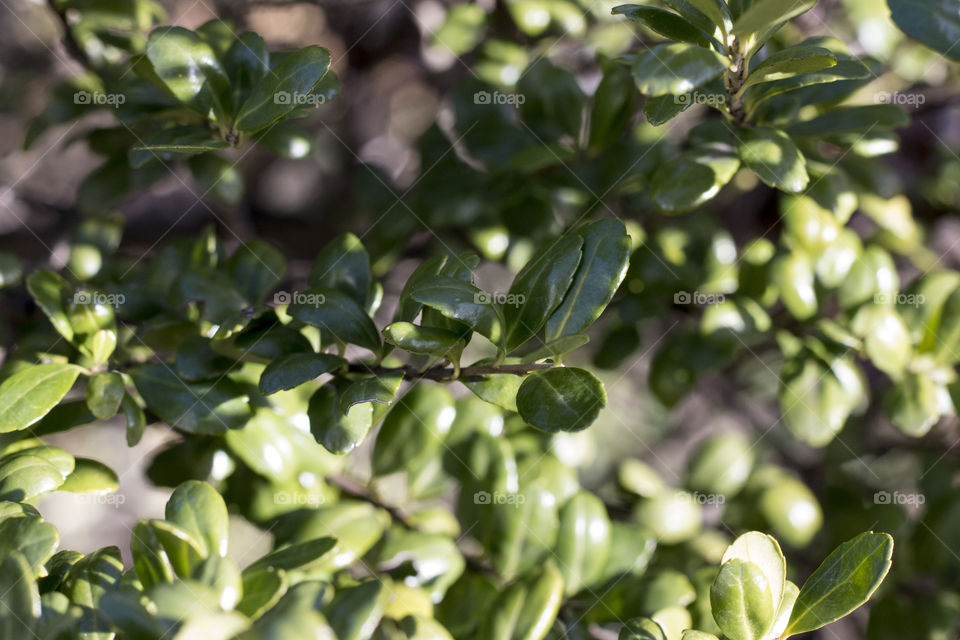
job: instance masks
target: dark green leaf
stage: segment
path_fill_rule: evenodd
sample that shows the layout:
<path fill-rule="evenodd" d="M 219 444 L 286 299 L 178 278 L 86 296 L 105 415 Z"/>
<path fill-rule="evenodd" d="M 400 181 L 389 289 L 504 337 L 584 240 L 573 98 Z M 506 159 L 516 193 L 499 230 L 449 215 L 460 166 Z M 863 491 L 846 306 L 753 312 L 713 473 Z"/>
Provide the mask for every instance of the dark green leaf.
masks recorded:
<path fill-rule="evenodd" d="M 295 318 L 332 334 L 338 342 L 355 344 L 377 353 L 381 346 L 380 336 L 373 322 L 364 310 L 354 299 L 338 290 L 328 289 L 311 289 L 305 293 L 298 294 L 298 298 L 288 309 L 288 313 Z"/>
<path fill-rule="evenodd" d="M 329 451 L 336 454 L 343 454 L 349 452 L 362 443 L 373 424 L 373 406 L 368 403 L 350 407 L 345 413 L 341 406 L 341 392 L 335 384 L 326 384 L 318 389 L 310 398 L 307 412 L 310 422 L 310 429 L 315 439 Z"/>
<path fill-rule="evenodd" d="M 307 100 L 329 70 L 331 60 L 329 51 L 317 46 L 310 46 L 285 56 L 280 63 L 274 66 L 252 89 L 249 96 L 239 108 L 236 118 L 236 128 L 245 131 L 256 131 L 284 117 Z"/>
<path fill-rule="evenodd" d="M 960 7 L 957 0 L 887 0 L 893 22 L 910 37 L 955 60 L 960 60 L 960 49 L 956 46 L 960 38 Z"/>
<path fill-rule="evenodd" d="M 645 25 L 657 33 L 671 40 L 689 43 L 708 48 L 712 46 L 715 41 L 711 36 L 676 14 L 665 10 L 639 5 L 620 5 L 612 9 L 612 15 L 623 15 L 634 21 Z"/>
<path fill-rule="evenodd" d="M 261 392 L 266 395 L 270 395 L 279 391 L 292 389 L 321 375 L 336 371 L 346 365 L 346 360 L 330 354 L 304 353 L 293 353 L 274 360 L 266 367 L 261 375 L 259 386 Z"/>
<path fill-rule="evenodd" d="M 606 392 L 598 379 L 586 370 L 566 367 L 558 367 L 529 374 L 521 385 L 517 395 L 517 405 L 519 413 L 527 423 L 544 431 L 552 432 L 565 431 L 579 431 L 590 426 L 606 403 Z"/>
<path fill-rule="evenodd" d="M 165 364 L 142 365 L 130 372 L 138 391 L 150 409 L 169 424 L 190 433 L 207 434 L 222 434 L 229 430 L 242 427 L 250 418 L 250 410 L 247 396 L 239 385 L 226 378 L 213 382 L 189 383 L 181 379 Z"/>
<path fill-rule="evenodd" d="M 689 44 L 678 44 L 657 45 L 638 55 L 633 65 L 633 77 L 641 92 L 649 96 L 676 95 L 687 93 L 716 77 L 726 69 L 727 63 L 725 58 L 713 51 Z"/>
<path fill-rule="evenodd" d="M 372 280 L 369 257 L 360 239 L 353 234 L 349 233 L 337 237 L 325 246 L 316 257 L 309 276 L 309 285 L 314 288 L 335 289 L 347 295 L 362 307 L 366 308 Z"/>
<path fill-rule="evenodd" d="M 441 313 L 444 317 L 463 322 L 473 330 L 488 338 L 492 343 L 502 348 L 504 336 L 503 328 L 504 322 L 502 309 L 495 304 L 492 297 L 471 284 L 451 277 L 439 276 L 423 283 L 414 290 L 412 297 L 417 301 Z"/>

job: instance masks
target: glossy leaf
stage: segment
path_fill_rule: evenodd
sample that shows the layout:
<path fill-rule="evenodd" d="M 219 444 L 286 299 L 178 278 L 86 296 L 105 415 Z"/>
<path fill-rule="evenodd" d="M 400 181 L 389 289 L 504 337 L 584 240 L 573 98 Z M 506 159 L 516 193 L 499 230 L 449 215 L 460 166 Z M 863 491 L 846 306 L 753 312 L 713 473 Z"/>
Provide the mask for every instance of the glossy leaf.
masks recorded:
<path fill-rule="evenodd" d="M 77 365 L 53 363 L 28 366 L 0 383 L 0 433 L 22 430 L 37 422 L 59 403 L 73 385 L 82 370 Z"/>
<path fill-rule="evenodd" d="M 242 427 L 250 417 L 248 398 L 241 387 L 228 378 L 207 382 L 189 383 L 179 378 L 167 365 L 161 364 L 142 365 L 130 372 L 138 391 L 150 409 L 169 424 L 190 433 L 207 434 L 221 434 L 231 429 Z"/>
<path fill-rule="evenodd" d="M 223 120 L 229 116 L 231 109 L 229 102 L 229 81 L 212 48 L 195 33 L 181 27 L 159 27 L 151 33 L 145 51 L 157 76 L 177 99 L 207 117 Z"/>
<path fill-rule="evenodd" d="M 640 91 L 648 96 L 678 95 L 687 93 L 713 79 L 726 69 L 726 59 L 713 51 L 689 44 L 678 43 L 672 44 L 656 45 L 638 56 L 633 65 L 634 79 Z"/>
<path fill-rule="evenodd" d="M 307 412 L 310 422 L 310 429 L 315 439 L 331 453 L 343 454 L 352 450 L 362 443 L 373 424 L 373 406 L 368 403 L 348 407 L 344 411 L 342 389 L 326 383 L 311 396 Z"/>
<path fill-rule="evenodd" d="M 451 277 L 439 276 L 418 286 L 412 295 L 414 300 L 437 311 L 445 317 L 462 322 L 473 330 L 489 339 L 495 345 L 502 346 L 504 338 L 504 314 L 499 305 L 495 304 L 492 297 L 471 284 Z"/>
<path fill-rule="evenodd" d="M 600 381 L 590 373 L 582 369 L 560 367 L 533 373 L 525 378 L 517 394 L 517 406 L 520 414 L 526 422 L 544 431 L 552 432 L 565 431 L 579 431 L 590 426 L 606 403 L 606 393 Z"/>
<path fill-rule="evenodd" d="M 379 332 L 367 313 L 355 300 L 343 292 L 332 289 L 312 289 L 302 295 L 304 300 L 295 302 L 288 309 L 288 313 L 298 320 L 328 332 L 339 342 L 359 345 L 377 353 L 381 345 Z"/>
<path fill-rule="evenodd" d="M 318 288 L 335 289 L 349 296 L 361 307 L 365 307 L 372 281 L 370 266 L 370 259 L 360 239 L 349 233 L 337 237 L 327 244 L 319 253 L 311 269 L 309 280 L 311 287 Z"/>
<path fill-rule="evenodd" d="M 243 104 L 239 106 L 236 116 L 236 128 L 245 131 L 256 131 L 282 118 L 298 107 L 313 91 L 328 72 L 331 60 L 329 51 L 317 46 L 310 46 L 285 56 L 280 63 L 272 67 L 252 89 Z"/>
<path fill-rule="evenodd" d="M 887 0 L 893 22 L 910 37 L 955 60 L 960 60 L 960 53 L 955 45 L 960 37 L 960 17 L 956 0 Z"/>
<path fill-rule="evenodd" d="M 177 525 L 192 535 L 201 545 L 200 549 L 203 556 L 216 555 L 223 557 L 227 554 L 228 520 L 227 510 L 223 500 L 213 487 L 204 482 L 194 481 L 187 481 L 176 488 L 167 503 L 165 513 L 167 521 Z"/>
<path fill-rule="evenodd" d="M 890 568 L 893 549 L 893 539 L 889 534 L 866 532 L 842 544 L 833 551 L 805 582 L 798 595 L 783 638 L 817 629 L 847 615 L 866 602 L 882 581 Z"/>
<path fill-rule="evenodd" d="M 801 192 L 809 182 L 804 156 L 786 134 L 773 129 L 754 127 L 738 131 L 737 151 L 744 164 L 757 174 L 762 181 L 772 187 L 791 193 Z"/>
<path fill-rule="evenodd" d="M 762 570 L 751 562 L 738 559 L 733 559 L 724 563 L 710 591 L 710 600 L 714 619 L 730 640 L 761 640 L 774 622 L 775 609 L 769 584 Z"/>
<path fill-rule="evenodd" d="M 339 370 L 346 365 L 346 361 L 332 354 L 302 353 L 292 353 L 274 360 L 264 369 L 259 382 L 260 391 L 265 395 L 270 395 L 279 391 L 292 389 L 321 375 Z"/>

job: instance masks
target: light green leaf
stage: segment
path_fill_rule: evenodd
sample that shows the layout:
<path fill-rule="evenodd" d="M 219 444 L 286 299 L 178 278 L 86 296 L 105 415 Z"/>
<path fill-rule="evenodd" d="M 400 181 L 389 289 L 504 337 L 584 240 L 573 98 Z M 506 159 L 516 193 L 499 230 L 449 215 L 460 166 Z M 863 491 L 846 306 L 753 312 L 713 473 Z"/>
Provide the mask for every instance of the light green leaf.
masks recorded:
<path fill-rule="evenodd" d="M 56 406 L 71 388 L 82 369 L 73 364 L 52 363 L 28 366 L 0 383 L 0 433 L 22 430 L 37 422 Z"/>
<path fill-rule="evenodd" d="M 104 420 L 116 415 L 119 410 L 125 391 L 124 381 L 120 374 L 113 372 L 102 372 L 94 375 L 90 378 L 86 392 L 87 404 L 92 414 L 99 419 Z"/>
<path fill-rule="evenodd" d="M 805 189 L 809 181 L 804 156 L 786 134 L 770 128 L 756 127 L 738 130 L 737 152 L 746 166 L 753 170 L 762 181 L 772 187 L 791 193 L 797 193 Z"/>
<path fill-rule="evenodd" d="M 22 554 L 14 551 L 0 561 L 0 637 L 12 639 L 34 637 L 34 631 L 41 614 L 41 604 L 40 595 L 29 564 Z"/>
<path fill-rule="evenodd" d="M 652 188 L 652 197 L 656 205 L 666 213 L 678 213 L 691 210 L 714 198 L 727 183 L 733 178 L 740 166 L 740 160 L 733 152 L 719 148 L 704 147 L 693 149 L 682 154 L 675 161 L 663 163 L 651 178 Z"/>
<path fill-rule="evenodd" d="M 336 540 L 329 537 L 322 537 L 316 539 L 290 545 L 274 550 L 257 560 L 244 571 L 245 576 L 248 572 L 257 572 L 268 568 L 283 571 L 301 570 L 305 571 L 324 562 L 330 552 L 336 545 Z"/>
<path fill-rule="evenodd" d="M 259 569 L 253 570 L 249 568 L 242 573 L 242 598 L 235 608 L 252 619 L 258 619 L 281 599 L 287 590 L 287 581 L 285 577 L 285 572 L 272 569 Z"/>
<path fill-rule="evenodd" d="M 387 414 L 376 440 L 373 455 L 373 470 L 376 475 L 385 475 L 409 468 L 416 468 L 419 463 L 439 450 L 456 416 L 456 411 L 451 393 L 443 386 L 422 384 L 414 386 L 399 399 Z"/>
<path fill-rule="evenodd" d="M 867 601 L 883 580 L 890 568 L 894 542 L 890 534 L 865 532 L 842 544 L 833 551 L 805 582 L 798 595 L 786 630 L 782 638 L 820 628 L 849 614 Z"/>
<path fill-rule="evenodd" d="M 332 384 L 325 384 L 311 396 L 307 412 L 310 422 L 310 429 L 315 439 L 331 453 L 342 454 L 349 452 L 362 443 L 373 424 L 373 408 L 371 404 L 365 403 L 349 407 L 346 413 L 341 407 L 341 395 L 339 389 Z"/>
<path fill-rule="evenodd" d="M 56 330 L 68 340 L 73 340 L 74 332 L 66 311 L 65 304 L 68 288 L 66 281 L 60 276 L 54 272 L 40 269 L 33 272 L 26 279 L 27 288 L 36 303 L 48 318 Z"/>
<path fill-rule="evenodd" d="M 95 460 L 84 458 L 76 458 L 74 470 L 68 475 L 59 490 L 77 493 L 91 493 L 101 495 L 115 492 L 119 485 L 119 480 L 115 472 L 105 465 Z"/>
<path fill-rule="evenodd" d="M 205 557 L 215 555 L 226 557 L 228 541 L 228 517 L 226 505 L 218 492 L 207 483 L 194 480 L 189 480 L 176 488 L 166 504 L 165 517 L 167 521 L 179 526 L 192 535 L 200 544 L 201 553 Z"/>
<path fill-rule="evenodd" d="M 786 561 L 778 543 L 773 537 L 757 531 L 752 531 L 741 535 L 728 547 L 721 560 L 722 565 L 733 559 L 737 559 L 754 564 L 763 574 L 770 589 L 772 600 L 775 607 L 779 606 L 785 586 L 786 576 Z"/>
<path fill-rule="evenodd" d="M 564 505 L 560 512 L 560 520 L 557 539 L 554 552 L 559 561 L 559 568 L 564 580 L 564 591 L 567 596 L 571 596 L 585 587 L 591 586 L 603 575 L 611 540 L 611 525 L 605 506 L 596 496 L 588 492 L 578 492 Z"/>
<path fill-rule="evenodd" d="M 668 640 L 667 636 L 660 625 L 650 618 L 634 618 L 627 621 L 620 631 L 618 636 L 618 640 Z"/>
<path fill-rule="evenodd" d="M 21 554 L 31 572 L 31 577 L 39 575 L 48 559 L 53 555 L 59 543 L 59 534 L 55 526 L 42 520 L 40 517 L 28 516 L 9 518 L 0 521 L 0 559 L 17 553 Z"/>
<path fill-rule="evenodd" d="M 775 606 L 772 599 L 771 590 L 763 571 L 756 565 L 748 561 L 733 559 L 723 564 L 710 591 L 710 600 L 713 617 L 726 636 L 731 640 L 761 640 L 773 624 L 775 613 Z"/>

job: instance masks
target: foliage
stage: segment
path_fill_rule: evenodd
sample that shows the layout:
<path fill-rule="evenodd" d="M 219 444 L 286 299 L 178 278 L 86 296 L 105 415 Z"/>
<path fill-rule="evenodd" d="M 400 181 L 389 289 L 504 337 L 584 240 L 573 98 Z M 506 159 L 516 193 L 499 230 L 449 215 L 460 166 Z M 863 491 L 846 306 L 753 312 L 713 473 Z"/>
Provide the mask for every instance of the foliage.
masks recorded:
<path fill-rule="evenodd" d="M 214 229 L 158 242 L 145 257 L 124 254 L 122 207 L 181 163 L 205 196 L 237 207 L 246 189 L 238 164 L 251 144 L 295 160 L 316 154 L 306 119 L 342 93 L 325 48 L 270 51 L 263 37 L 215 18 L 193 30 L 171 25 L 158 2 L 52 1 L 68 49 L 86 69 L 57 90 L 25 135 L 28 148 L 48 129 L 108 109 L 114 120 L 75 136 L 103 159 L 77 189 L 78 222 L 65 263 L 27 264 L 0 253 L 0 284 L 11 299 L 29 300 L 0 373 L 0 637 L 100 640 L 336 638 L 354 640 L 621 638 L 671 640 L 784 640 L 842 620 L 869 638 L 951 638 L 960 617 L 959 564 L 950 545 L 960 520 L 948 447 L 934 437 L 956 410 L 960 337 L 960 274 L 940 265 L 889 162 L 910 119 L 900 105 L 863 100 L 886 64 L 830 36 L 803 37 L 816 0 L 675 0 L 615 6 L 565 0 L 523 0 L 443 6 L 443 20 L 423 45 L 466 59 L 470 74 L 450 87 L 443 116 L 418 139 L 422 170 L 398 200 L 385 181 L 357 185 L 358 218 L 402 204 L 407 213 L 329 239 L 301 271 L 271 242 Z M 126 425 L 125 444 L 135 448 L 149 428 L 174 434 L 148 465 L 149 480 L 172 491 L 163 517 L 136 522 L 127 549 L 59 550 L 60 535 L 35 506 L 54 491 L 107 501 L 121 489 L 122 474 L 54 445 L 67 432 L 108 419 Z M 732 409 L 754 398 L 777 409 L 755 438 L 744 425 L 701 437 L 678 456 L 636 435 L 713 384 Z M 908 37 L 958 60 L 957 1 L 888 0 L 893 20 Z M 640 409 L 625 422 L 612 387 L 650 353 Z M 231 523 L 241 520 L 272 536 L 271 550 L 255 561 L 230 548 Z M 584 461 L 598 446 L 612 450 L 599 473 Z M 567 36 L 576 43 L 576 62 L 550 51 Z M 423 225 L 434 238 L 412 252 L 411 235 Z M 863 445 L 876 431 L 883 439 L 880 453 Z M 876 594 L 881 603 L 846 618 Z"/>

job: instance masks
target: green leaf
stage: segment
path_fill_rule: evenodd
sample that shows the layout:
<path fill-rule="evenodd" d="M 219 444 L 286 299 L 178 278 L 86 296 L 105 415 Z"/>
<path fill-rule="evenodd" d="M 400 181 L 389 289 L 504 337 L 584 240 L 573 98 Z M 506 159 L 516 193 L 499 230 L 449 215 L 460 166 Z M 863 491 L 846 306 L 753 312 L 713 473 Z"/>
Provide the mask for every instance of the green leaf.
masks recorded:
<path fill-rule="evenodd" d="M 128 394 L 124 394 L 121 405 L 126 421 L 126 441 L 128 446 L 132 447 L 137 445 L 141 439 L 146 427 L 146 417 L 143 410 L 132 396 Z"/>
<path fill-rule="evenodd" d="M 718 76 L 727 68 L 727 59 L 716 52 L 690 44 L 676 43 L 655 46 L 637 56 L 633 66 L 634 79 L 640 91 L 649 96 L 676 95 L 687 93 Z"/>
<path fill-rule="evenodd" d="M 318 389 L 310 398 L 307 412 L 310 422 L 310 429 L 315 439 L 331 453 L 342 454 L 349 452 L 362 443 L 373 424 L 373 406 L 368 403 L 360 404 L 350 407 L 345 412 L 341 407 L 342 400 L 339 389 L 332 384 L 326 384 Z"/>
<path fill-rule="evenodd" d="M 719 626 L 730 640 L 761 640 L 772 625 L 774 620 L 775 610 L 770 587 L 762 570 L 751 562 L 737 559 L 724 562 L 710 591 L 710 599 L 713 616 Z"/>
<path fill-rule="evenodd" d="M 910 37 L 954 60 L 960 60 L 960 49 L 956 46 L 960 38 L 960 10 L 957 0 L 887 0 L 893 22 Z"/>
<path fill-rule="evenodd" d="M 82 617 L 77 626 L 85 631 L 81 637 L 85 640 L 110 640 L 114 637 L 112 626 L 100 609 L 100 600 L 107 593 L 116 589 L 122 577 L 123 565 L 120 550 L 115 547 L 106 547 L 81 558 L 71 567 L 60 590 L 69 597 L 72 604 L 82 608 Z"/>
<path fill-rule="evenodd" d="M 556 308 L 562 303 L 583 255 L 581 248 L 585 242 L 579 234 L 570 234 L 560 238 L 544 251 L 534 256 L 515 278 L 507 296 L 503 314 L 506 327 L 504 339 L 507 352 L 512 351 L 534 336 L 542 328 Z"/>
<path fill-rule="evenodd" d="M 146 56 L 152 64 L 157 76 L 177 99 L 206 117 L 223 122 L 227 120 L 232 110 L 229 101 L 229 81 L 212 48 L 194 32 L 181 27 L 165 26 L 151 31 L 145 50 Z"/>
<path fill-rule="evenodd" d="M 377 353 L 381 346 L 380 335 L 370 317 L 354 299 L 336 289 L 309 289 L 305 294 L 298 294 L 298 300 L 288 308 L 288 314 L 305 323 L 319 328 L 333 335 L 337 342 L 355 344 Z"/>
<path fill-rule="evenodd" d="M 785 22 L 809 10 L 816 4 L 817 0 L 756 0 L 735 20 L 732 33 L 743 40 L 750 35 L 764 32 L 777 25 Z"/>
<path fill-rule="evenodd" d="M 711 36 L 681 17 L 674 13 L 660 9 L 639 5 L 620 5 L 612 9 L 612 15 L 623 15 L 636 22 L 645 25 L 655 32 L 671 40 L 690 43 L 709 49 L 715 41 Z"/>
<path fill-rule="evenodd" d="M 0 460 L 0 500 L 15 501 L 29 500 L 41 494 L 55 490 L 63 484 L 64 474 L 54 465 L 44 458 L 32 455 L 21 454 Z"/>
<path fill-rule="evenodd" d="M 529 424 L 547 432 L 570 431 L 580 431 L 591 425 L 606 403 L 606 392 L 598 379 L 586 370 L 574 368 L 558 367 L 530 374 L 523 382 L 517 394 L 517 407 L 522 418 Z"/>
<path fill-rule="evenodd" d="M 33 272 L 26 279 L 27 288 L 36 303 L 48 318 L 56 330 L 68 340 L 72 340 L 74 336 L 73 328 L 68 318 L 64 302 L 67 296 L 68 287 L 66 281 L 56 273 L 41 269 Z"/>
<path fill-rule="evenodd" d="M 71 364 L 52 363 L 28 366 L 0 383 L 0 433 L 23 430 L 38 421 L 54 408 L 72 387 L 82 368 Z"/>
<path fill-rule="evenodd" d="M 349 296 L 360 306 L 365 308 L 373 279 L 370 266 L 370 259 L 361 241 L 354 234 L 348 233 L 337 237 L 324 247 L 317 256 L 310 272 L 309 283 L 312 288 L 335 289 Z"/>
<path fill-rule="evenodd" d="M 270 65 L 270 55 L 265 41 L 260 35 L 254 32 L 246 32 L 233 39 L 232 43 L 222 57 L 224 69 L 229 79 L 231 89 L 232 105 L 242 105 L 254 87 L 269 73 Z"/>
<path fill-rule="evenodd" d="M 276 287 L 286 272 L 286 261 L 281 253 L 266 242 L 256 239 L 252 239 L 239 247 L 228 260 L 225 266 L 238 289 L 250 303 L 260 303 L 266 295 Z"/>
<path fill-rule="evenodd" d="M 287 583 L 284 572 L 272 569 L 253 569 L 248 567 L 242 574 L 242 598 L 235 608 L 252 619 L 258 619 L 279 601 L 287 591 Z"/>
<path fill-rule="evenodd" d="M 657 206 L 666 213 L 678 213 L 691 210 L 714 198 L 733 177 L 741 165 L 737 156 L 731 152 L 720 148 L 703 147 L 694 149 L 684 153 L 674 161 L 662 164 L 652 177 L 652 197 Z"/>
<path fill-rule="evenodd" d="M 611 525 L 605 506 L 597 497 L 590 493 L 581 491 L 574 496 L 564 505 L 559 514 L 560 520 L 557 540 L 554 552 L 559 561 L 559 568 L 564 580 L 564 591 L 567 596 L 571 596 L 585 587 L 590 587 L 603 575 L 611 540 Z"/>
<path fill-rule="evenodd" d="M 29 564 L 22 554 L 15 551 L 0 560 L 0 637 L 12 639 L 34 637 L 34 630 L 41 615 L 41 604 L 40 595 Z"/>
<path fill-rule="evenodd" d="M 743 487 L 752 471 L 754 460 L 754 452 L 752 444 L 743 433 L 731 431 L 709 437 L 698 446 L 687 466 L 687 488 L 705 493 L 721 494 L 729 498 L 735 496 Z"/>
<path fill-rule="evenodd" d="M 280 63 L 274 66 L 252 89 L 249 96 L 239 108 L 236 117 L 236 127 L 243 131 L 256 131 L 286 116 L 299 107 L 311 94 L 329 70 L 331 60 L 329 51 L 317 46 L 310 46 L 285 56 Z"/>
<path fill-rule="evenodd" d="M 265 395 L 270 395 L 279 391 L 292 389 L 321 375 L 339 370 L 347 364 L 342 358 L 329 354 L 305 353 L 292 353 L 274 360 L 264 369 L 259 382 L 259 389 Z"/>
<path fill-rule="evenodd" d="M 94 375 L 90 378 L 86 392 L 87 404 L 92 414 L 99 419 L 104 420 L 116 415 L 119 410 L 125 392 L 125 388 L 122 376 L 114 372 L 102 372 Z"/>
<path fill-rule="evenodd" d="M 849 614 L 867 601 L 883 580 L 890 568 L 894 542 L 890 535 L 883 533 L 865 532 L 843 543 L 833 551 L 805 582 L 799 593 L 783 638 L 796 634 L 808 632 L 822 627 Z"/>
<path fill-rule="evenodd" d="M 550 316 L 546 324 L 546 341 L 551 344 L 561 338 L 577 334 L 595 322 L 613 297 L 626 274 L 630 252 L 630 239 L 623 224 L 618 220 L 609 219 L 592 222 L 576 232 L 583 238 L 582 257 L 562 302 Z"/>
<path fill-rule="evenodd" d="M 198 540 L 191 534 L 178 525 L 162 520 L 150 520 L 149 523 L 154 535 L 175 573 L 182 578 L 188 578 L 205 557 L 202 548 L 203 543 Z"/>
<path fill-rule="evenodd" d="M 305 571 L 325 561 L 330 551 L 336 547 L 336 540 L 329 537 L 322 537 L 316 539 L 283 547 L 270 552 L 253 563 L 243 573 L 254 572 L 265 569 L 270 569 L 286 571 L 301 570 Z"/>
<path fill-rule="evenodd" d="M 226 506 L 219 493 L 207 483 L 194 480 L 189 480 L 176 488 L 166 504 L 165 515 L 166 520 L 182 528 L 193 536 L 200 544 L 201 553 L 205 557 L 213 555 L 226 556 L 228 540 L 228 516 Z"/>
<path fill-rule="evenodd" d="M 437 359 L 446 358 L 458 364 L 462 352 L 465 346 L 465 341 L 454 332 L 438 328 L 418 326 L 408 322 L 394 322 L 383 329 L 382 333 L 386 342 L 411 353 L 432 356 Z"/>
<path fill-rule="evenodd" d="M 809 181 L 804 156 L 786 134 L 774 129 L 756 127 L 738 130 L 737 150 L 744 164 L 752 170 L 766 185 L 791 193 L 797 193 L 805 189 Z"/>
<path fill-rule="evenodd" d="M 217 435 L 241 427 L 250 419 L 250 409 L 247 396 L 239 385 L 227 378 L 215 381 L 188 383 L 177 376 L 167 365 L 161 364 L 141 365 L 130 372 L 137 389 L 149 408 L 167 423 L 189 433 Z"/>
<path fill-rule="evenodd" d="M 611 63 L 605 67 L 603 77 L 594 94 L 589 127 L 589 149 L 600 151 L 616 143 L 624 133 L 634 115 L 637 92 L 629 67 L 619 63 Z"/>
<path fill-rule="evenodd" d="M 522 376 L 511 374 L 491 374 L 468 379 L 463 377 L 460 381 L 478 397 L 490 403 L 509 411 L 517 412 L 517 405 L 516 400 L 519 389 L 524 380 Z"/>
<path fill-rule="evenodd" d="M 418 285 L 412 296 L 416 301 L 436 310 L 446 318 L 460 321 L 487 338 L 495 345 L 502 348 L 504 336 L 504 315 L 502 309 L 494 303 L 492 297 L 471 284 L 451 277 L 439 276 Z"/>
<path fill-rule="evenodd" d="M 425 459 L 431 457 L 440 449 L 456 415 L 453 399 L 450 393 L 444 386 L 422 384 L 414 386 L 399 399 L 386 415 L 375 443 L 372 463 L 374 475 L 386 475 L 409 468 L 415 468 Z"/>
<path fill-rule="evenodd" d="M 365 640 L 376 627 L 383 615 L 383 610 L 387 594 L 385 585 L 379 580 L 371 580 L 354 586 L 339 590 L 324 611 L 336 635 L 337 640 Z"/>
<path fill-rule="evenodd" d="M 773 605 L 778 608 L 784 591 L 786 579 L 786 561 L 778 543 L 773 537 L 757 531 L 752 531 L 741 535 L 728 547 L 721 560 L 722 565 L 733 559 L 737 559 L 754 564 L 763 574 L 770 591 Z"/>
<path fill-rule="evenodd" d="M 927 375 L 909 372 L 897 381 L 885 397 L 885 409 L 892 423 L 904 433 L 912 437 L 921 437 L 927 434 L 940 418 L 937 384 Z"/>
<path fill-rule="evenodd" d="M 204 128 L 189 125 L 185 125 L 148 132 L 138 143 L 130 148 L 129 157 L 131 166 L 135 168 L 142 167 L 154 159 L 164 160 L 171 156 L 189 156 L 227 148 L 231 145 L 223 139 L 212 137 L 210 131 Z"/>
<path fill-rule="evenodd" d="M 505 638 L 531 640 L 544 640 L 555 621 L 563 598 L 563 579 L 559 572 L 553 565 L 547 564 L 543 569 L 515 582 L 501 592 L 500 596 L 490 608 L 490 615 L 485 617 L 477 635 L 478 640 L 500 640 Z"/>
<path fill-rule="evenodd" d="M 634 618 L 627 621 L 620 631 L 618 636 L 618 640 L 668 640 L 667 636 L 660 625 L 650 618 Z"/>
<path fill-rule="evenodd" d="M 340 395 L 339 404 L 340 410 L 346 415 L 354 405 L 368 403 L 375 403 L 388 406 L 392 404 L 403 379 L 402 373 L 387 374 L 355 380 L 345 387 Z"/>
<path fill-rule="evenodd" d="M 13 554 L 20 553 L 25 561 L 31 573 L 31 577 L 39 574 L 43 570 L 44 564 L 53 554 L 59 543 L 59 534 L 55 526 L 37 517 L 28 516 L 8 518 L 0 521 L 0 558 L 4 558 Z"/>
<path fill-rule="evenodd" d="M 155 529 L 147 521 L 140 521 L 132 528 L 131 545 L 134 572 L 146 590 L 158 584 L 165 582 L 172 582 L 174 578 L 174 571 L 169 558 L 163 548 L 157 536 Z"/>
<path fill-rule="evenodd" d="M 393 321 L 412 322 L 420 312 L 422 305 L 413 298 L 413 294 L 422 283 L 431 281 L 436 276 L 440 274 L 447 260 L 446 256 L 441 255 L 428 258 L 418 266 L 406 281 L 398 299 L 397 308 L 394 314 Z"/>
<path fill-rule="evenodd" d="M 84 458 L 76 458 L 74 470 L 68 475 L 59 490 L 77 493 L 91 493 L 101 495 L 115 492 L 119 485 L 119 480 L 115 472 L 105 465 L 95 460 Z"/>
<path fill-rule="evenodd" d="M 790 136 L 819 138 L 843 134 L 861 135 L 865 131 L 882 131 L 904 127 L 909 124 L 909 117 L 900 106 L 889 104 L 878 104 L 841 107 L 830 110 L 820 116 L 791 125 L 786 130 Z"/>
<path fill-rule="evenodd" d="M 829 50 L 822 47 L 806 45 L 800 45 L 790 47 L 772 54 L 751 70 L 744 84 L 744 88 L 761 83 L 780 80 L 802 74 L 815 72 L 837 65 L 837 57 Z"/>

